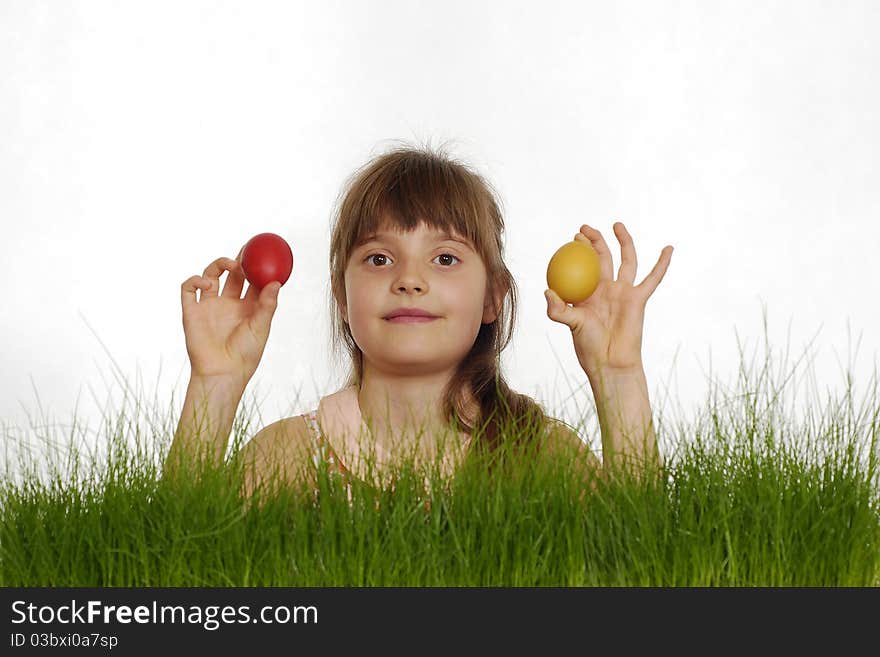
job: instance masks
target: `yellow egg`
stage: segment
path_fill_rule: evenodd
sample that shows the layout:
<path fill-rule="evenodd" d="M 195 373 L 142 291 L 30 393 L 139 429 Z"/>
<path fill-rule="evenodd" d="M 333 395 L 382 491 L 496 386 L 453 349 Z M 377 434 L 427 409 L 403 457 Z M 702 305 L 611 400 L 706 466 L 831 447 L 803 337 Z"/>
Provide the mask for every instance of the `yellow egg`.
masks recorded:
<path fill-rule="evenodd" d="M 598 255 L 592 246 L 585 242 L 574 240 L 565 244 L 554 253 L 549 262 L 546 275 L 548 287 L 558 294 L 567 303 L 578 303 L 588 298 L 595 290 L 598 285 L 600 277 L 600 268 Z"/>

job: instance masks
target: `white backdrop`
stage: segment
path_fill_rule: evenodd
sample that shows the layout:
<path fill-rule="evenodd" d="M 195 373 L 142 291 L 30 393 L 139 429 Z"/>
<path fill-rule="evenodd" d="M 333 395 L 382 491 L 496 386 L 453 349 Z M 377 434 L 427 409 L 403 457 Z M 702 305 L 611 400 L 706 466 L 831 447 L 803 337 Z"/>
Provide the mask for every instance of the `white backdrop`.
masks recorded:
<path fill-rule="evenodd" d="M 0 329 L 4 441 L 27 440 L 47 424 L 64 434 L 74 420 L 96 432 L 102 413 L 119 413 L 127 385 L 134 403 L 166 413 L 175 424 L 190 371 L 181 324 L 180 283 L 219 256 L 234 257 L 248 237 L 267 230 L 284 235 L 294 249 L 294 271 L 281 296 L 264 358 L 245 396 L 259 398 L 261 423 L 303 412 L 341 384 L 343 372 L 328 367 L 329 221 L 344 179 L 366 160 L 400 141 L 441 145 L 486 176 L 502 197 L 508 227 L 505 252 L 523 301 L 514 342 L 504 355 L 505 371 L 514 388 L 537 398 L 571 422 L 593 407 L 566 328 L 547 319 L 543 292 L 547 259 L 586 222 L 600 228 L 620 263 L 612 222 L 623 221 L 635 238 L 641 282 L 668 243 L 676 247 L 667 276 L 647 305 L 643 351 L 655 412 L 704 407 L 710 378 L 735 385 L 742 362 L 764 365 L 765 328 L 780 382 L 806 349 L 819 391 L 842 391 L 847 368 L 863 393 L 875 369 L 880 324 L 875 258 L 880 242 L 880 94 L 876 70 L 880 57 L 880 4 L 873 2 L 526 2 L 451 0 L 440 2 L 109 2 L 67 3 L 0 1 L 0 274 L 6 284 Z"/>

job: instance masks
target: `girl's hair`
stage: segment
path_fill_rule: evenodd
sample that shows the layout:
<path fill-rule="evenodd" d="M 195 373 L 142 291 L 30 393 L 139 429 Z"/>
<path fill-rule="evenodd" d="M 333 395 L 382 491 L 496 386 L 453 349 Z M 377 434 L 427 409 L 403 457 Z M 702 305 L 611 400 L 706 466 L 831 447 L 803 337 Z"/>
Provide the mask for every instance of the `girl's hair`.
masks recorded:
<path fill-rule="evenodd" d="M 399 230 L 410 231 L 423 222 L 430 228 L 450 231 L 468 239 L 480 255 L 487 271 L 487 293 L 494 304 L 493 290 L 503 293 L 494 322 L 481 325 L 472 348 L 459 365 L 442 393 L 443 417 L 472 434 L 473 444 L 494 451 L 505 437 L 532 438 L 545 429 L 547 418 L 541 406 L 530 397 L 512 391 L 501 373 L 500 355 L 511 339 L 516 315 L 517 295 L 515 282 L 502 257 L 504 221 L 492 186 L 482 176 L 437 149 L 402 145 L 374 158 L 353 173 L 344 185 L 333 221 L 330 244 L 331 298 L 331 337 L 333 349 L 339 354 L 341 344 L 351 361 L 346 386 L 360 386 L 363 373 L 363 357 L 340 310 L 346 303 L 344 273 L 354 247 L 362 236 L 374 233 L 388 222 Z M 465 417 L 469 389 L 479 406 L 478 417 Z"/>

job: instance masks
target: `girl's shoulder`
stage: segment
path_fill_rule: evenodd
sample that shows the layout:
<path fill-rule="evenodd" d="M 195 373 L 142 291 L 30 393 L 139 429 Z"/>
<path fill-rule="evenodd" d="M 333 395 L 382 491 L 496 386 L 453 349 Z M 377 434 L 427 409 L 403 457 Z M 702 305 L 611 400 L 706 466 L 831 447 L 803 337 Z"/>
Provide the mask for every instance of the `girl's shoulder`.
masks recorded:
<path fill-rule="evenodd" d="M 255 448 L 264 449 L 284 449 L 309 444 L 311 436 L 307 419 L 308 413 L 280 419 L 260 430 L 250 441 L 255 443 Z"/>
<path fill-rule="evenodd" d="M 578 433 L 572 426 L 559 419 L 548 416 L 546 424 L 547 431 L 545 444 L 549 450 L 559 452 L 565 450 L 574 450 L 585 457 L 591 466 L 601 465 L 598 457 L 593 453 L 588 444 Z"/>
<path fill-rule="evenodd" d="M 568 440 L 575 440 L 583 442 L 578 433 L 571 425 L 559 419 L 547 415 L 545 425 L 547 433 L 556 437 Z"/>
<path fill-rule="evenodd" d="M 321 398 L 316 407 L 301 414 L 279 420 L 267 426 L 260 433 L 267 432 L 266 440 L 281 445 L 288 444 L 309 445 L 332 444 L 340 441 L 346 442 L 347 434 L 360 430 L 360 416 L 353 411 L 357 409 L 357 396 L 353 388 L 345 388 Z"/>
<path fill-rule="evenodd" d="M 266 426 L 256 433 L 242 448 L 239 457 L 246 467 L 244 484 L 246 493 L 250 494 L 258 484 L 271 480 L 289 483 L 305 480 L 311 481 L 313 475 L 308 467 L 313 449 L 313 441 L 304 417 L 299 415 L 278 420 Z"/>
<path fill-rule="evenodd" d="M 363 427 L 357 403 L 356 388 L 346 388 L 322 397 L 316 407 L 299 415 L 282 419 L 266 427 L 264 442 L 277 453 L 284 453 L 286 458 L 292 458 L 318 466 L 323 461 L 327 461 L 337 469 L 346 473 L 346 468 L 337 454 L 349 456 L 355 449 Z"/>

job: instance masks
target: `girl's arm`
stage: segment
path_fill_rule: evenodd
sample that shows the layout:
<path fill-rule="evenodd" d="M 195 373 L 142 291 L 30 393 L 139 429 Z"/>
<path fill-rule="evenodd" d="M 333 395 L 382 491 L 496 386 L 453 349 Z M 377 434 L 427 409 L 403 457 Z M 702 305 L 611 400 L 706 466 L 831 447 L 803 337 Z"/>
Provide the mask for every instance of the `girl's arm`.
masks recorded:
<path fill-rule="evenodd" d="M 639 285 L 635 285 L 637 258 L 632 238 L 622 223 L 616 222 L 613 227 L 621 246 L 621 264 L 615 281 L 611 252 L 600 232 L 584 224 L 574 239 L 590 245 L 597 251 L 600 264 L 600 280 L 594 292 L 585 300 L 569 306 L 552 290 L 546 290 L 548 318 L 566 325 L 570 329 L 577 359 L 591 384 L 601 427 L 605 470 L 617 464 L 651 466 L 661 465 L 653 424 L 641 351 L 646 303 L 662 280 L 671 262 L 672 246 L 665 247 L 652 270 Z"/>
<path fill-rule="evenodd" d="M 252 285 L 241 299 L 245 279 L 241 262 L 243 248 L 235 260 L 223 257 L 216 259 L 206 267 L 202 275 L 191 276 L 181 284 L 181 300 L 186 347 L 191 366 L 191 373 L 181 416 L 165 465 L 165 472 L 177 472 L 183 465 L 202 463 L 204 459 L 213 464 L 222 464 L 237 409 L 247 384 L 257 368 L 268 340 L 271 321 L 277 307 L 278 293 L 281 283 L 273 282 L 259 290 Z M 228 276 L 221 290 L 220 277 L 228 271 Z"/>
<path fill-rule="evenodd" d="M 619 371 L 601 370 L 589 378 L 598 414 L 603 448 L 603 464 L 606 471 L 613 465 L 634 465 L 654 470 L 662 465 L 653 424 L 646 376 L 643 368 L 639 366 L 630 370 Z"/>
<path fill-rule="evenodd" d="M 233 379 L 223 378 L 207 378 L 192 376 L 189 383 L 179 423 L 166 459 L 164 473 L 172 474 L 184 464 L 188 465 L 200 463 L 204 459 L 208 459 L 211 464 L 219 466 L 223 461 L 237 409 L 244 392 L 244 387 Z"/>

